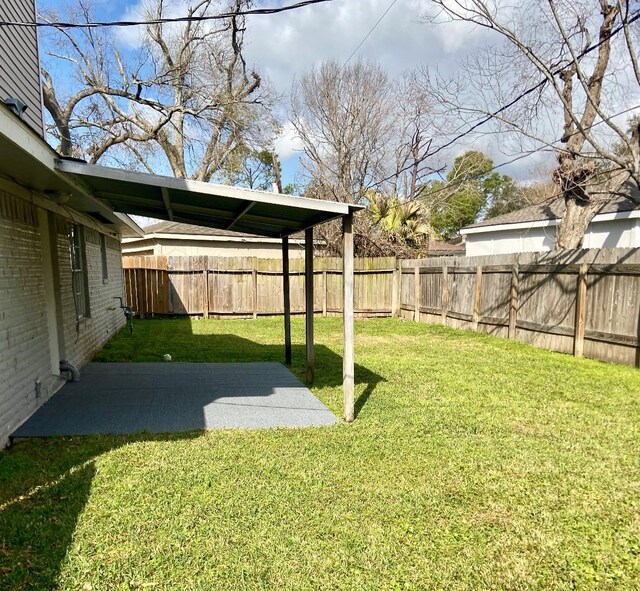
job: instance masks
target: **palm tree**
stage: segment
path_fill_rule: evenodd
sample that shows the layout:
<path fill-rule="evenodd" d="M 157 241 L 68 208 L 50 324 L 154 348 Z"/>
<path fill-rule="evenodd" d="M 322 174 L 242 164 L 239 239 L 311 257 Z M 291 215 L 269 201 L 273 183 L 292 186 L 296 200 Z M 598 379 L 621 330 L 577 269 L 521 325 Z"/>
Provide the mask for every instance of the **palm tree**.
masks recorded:
<path fill-rule="evenodd" d="M 395 197 L 390 197 L 377 193 L 368 195 L 370 213 L 373 223 L 379 227 L 389 238 L 393 242 L 402 242 L 406 245 L 413 248 L 419 248 L 425 240 L 435 236 L 435 232 L 429 224 L 425 214 L 425 208 L 421 202 L 410 200 L 402 200 Z"/>

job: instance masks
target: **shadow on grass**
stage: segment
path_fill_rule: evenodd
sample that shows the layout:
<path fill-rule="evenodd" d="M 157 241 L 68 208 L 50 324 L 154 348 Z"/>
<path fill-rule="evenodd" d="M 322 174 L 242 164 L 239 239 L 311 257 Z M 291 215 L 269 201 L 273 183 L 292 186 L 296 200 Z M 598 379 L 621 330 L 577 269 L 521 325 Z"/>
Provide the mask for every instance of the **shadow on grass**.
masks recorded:
<path fill-rule="evenodd" d="M 97 356 L 96 361 L 113 362 L 161 362 L 164 353 L 170 352 L 174 362 L 231 363 L 244 362 L 284 362 L 284 345 L 265 344 L 233 334 L 194 334 L 192 322 L 188 319 L 137 320 L 133 336 L 121 331 Z M 313 386 L 319 388 L 341 388 L 343 381 L 342 356 L 323 344 L 315 344 L 315 380 Z M 355 402 L 356 418 L 383 378 L 357 362 L 354 368 L 356 390 L 363 389 Z M 292 344 L 292 364 L 289 369 L 304 383 L 306 371 L 306 347 L 300 344 Z M 245 322 L 240 319 L 233 322 Z"/>
<path fill-rule="evenodd" d="M 13 449 L 0 453 L 0 589 L 55 589 L 67 554 L 72 543 L 77 523 L 89 498 L 93 479 L 96 473 L 96 457 L 131 443 L 151 441 L 167 442 L 200 437 L 200 430 L 184 433 L 164 434 L 110 435 L 29 440 L 18 443 Z M 137 322 L 135 335 L 120 332 L 98 356 L 97 360 L 116 362 L 160 361 L 164 352 L 171 351 L 175 361 L 194 362 L 234 362 L 267 361 L 283 362 L 283 346 L 262 344 L 233 334 L 194 335 L 189 322 L 171 321 L 167 331 L 154 330 L 162 325 L 154 321 Z M 316 388 L 339 388 L 342 384 L 342 357 L 326 346 L 316 344 Z M 356 417 L 383 378 L 365 367 L 355 364 L 355 383 L 362 391 L 356 401 Z M 292 371 L 302 381 L 306 368 L 306 353 L 304 345 L 294 345 Z"/>
<path fill-rule="evenodd" d="M 181 434 L 161 435 L 140 434 L 132 436 L 106 436 L 25 440 L 0 454 L 0 589 L 14 590 L 29 589 L 56 589 L 64 560 L 72 543 L 77 522 L 89 498 L 93 479 L 96 473 L 95 460 L 101 455 L 130 443 L 146 441 L 171 441 L 199 437 L 199 432 Z"/>

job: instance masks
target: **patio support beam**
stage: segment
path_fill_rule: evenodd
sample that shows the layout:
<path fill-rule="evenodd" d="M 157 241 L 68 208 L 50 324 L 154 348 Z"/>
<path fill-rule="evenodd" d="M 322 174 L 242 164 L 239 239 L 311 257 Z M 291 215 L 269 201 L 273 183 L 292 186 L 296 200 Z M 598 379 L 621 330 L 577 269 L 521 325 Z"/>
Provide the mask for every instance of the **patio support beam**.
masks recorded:
<path fill-rule="evenodd" d="M 247 213 L 252 209 L 255 204 L 255 202 L 248 202 L 250 203 L 242 208 L 242 209 L 228 225 L 226 229 L 229 230 Z"/>
<path fill-rule="evenodd" d="M 285 365 L 291 365 L 292 361 L 291 336 L 291 315 L 290 292 L 289 257 L 289 238 L 286 236 L 282 238 L 282 254 L 283 276 L 283 293 L 284 315 L 284 328 L 285 350 Z"/>
<path fill-rule="evenodd" d="M 170 197 L 168 189 L 162 186 L 161 192 L 165 208 L 170 221 L 174 221 L 173 218 L 173 212 L 170 200 Z"/>
<path fill-rule="evenodd" d="M 314 288 L 313 265 L 313 227 L 310 227 L 305 230 L 305 318 L 306 352 L 307 363 L 306 380 L 309 385 L 313 384 L 314 378 Z"/>
<path fill-rule="evenodd" d="M 343 361 L 343 387 L 344 417 L 347 422 L 353 421 L 355 417 L 354 394 L 354 252 L 353 229 L 353 212 L 343 217 L 343 316 L 344 338 Z"/>

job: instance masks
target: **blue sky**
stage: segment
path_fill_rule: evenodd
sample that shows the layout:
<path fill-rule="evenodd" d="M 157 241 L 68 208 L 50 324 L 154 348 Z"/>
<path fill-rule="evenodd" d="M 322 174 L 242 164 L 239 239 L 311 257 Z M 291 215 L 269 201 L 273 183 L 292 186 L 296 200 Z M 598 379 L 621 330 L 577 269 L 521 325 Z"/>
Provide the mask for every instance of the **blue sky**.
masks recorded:
<path fill-rule="evenodd" d="M 294 78 L 324 59 L 346 60 L 390 5 L 392 0 L 334 0 L 334 1 L 276 15 L 248 17 L 245 50 L 248 62 L 269 79 L 275 90 L 287 96 Z M 375 31 L 358 51 L 355 57 L 379 62 L 392 77 L 423 64 L 447 74 L 456 71 L 462 58 L 487 42 L 489 33 L 464 23 L 449 23 L 433 27 L 418 21 L 427 3 L 422 0 L 397 0 Z M 301 146 L 285 118 L 283 135 L 275 145 L 283 166 L 285 183 L 293 182 L 300 171 L 299 160 Z M 145 0 L 92 0 L 97 19 L 110 20 L 141 18 L 141 7 Z M 449 161 L 470 147 L 482 150 L 497 163 L 508 160 L 515 153 L 504 148 L 496 136 L 487 135 L 468 143 L 460 143 L 447 156 Z M 545 157 L 538 154 L 503 168 L 502 172 L 524 180 L 538 175 L 541 168 L 545 168 Z M 134 28 L 115 30 L 121 50 L 136 46 L 137 34 Z M 36 0 L 43 9 L 61 6 L 61 0 Z M 256 5 L 269 6 L 285 4 L 284 0 L 257 0 Z M 177 13 L 181 13 L 179 5 L 189 4 L 189 0 L 165 0 L 170 4 L 175 4 Z M 558 130 L 550 128 L 549 137 L 558 137 Z"/>
<path fill-rule="evenodd" d="M 340 61 L 346 60 L 390 5 L 390 0 L 335 0 L 335 1 L 277 15 L 249 17 L 245 40 L 246 54 L 249 62 L 268 78 L 276 91 L 287 96 L 294 78 L 324 59 L 334 58 Z M 363 46 L 359 49 L 355 57 L 377 61 L 393 76 L 424 63 L 435 65 L 445 71 L 453 68 L 461 55 L 482 41 L 477 32 L 461 24 L 435 29 L 417 21 L 425 4 L 420 0 L 398 0 Z M 285 119 L 283 133 L 275 145 L 283 166 L 284 183 L 293 182 L 300 171 L 299 160 L 301 146 L 290 125 Z M 113 20 L 140 18 L 143 0 L 93 0 L 92 4 L 97 20 Z M 137 35 L 135 28 L 115 30 L 122 50 L 135 46 Z M 45 10 L 62 6 L 60 0 L 38 0 L 38 7 Z M 285 4 L 281 0 L 273 2 L 262 0 L 256 5 Z M 500 153 L 496 153 L 493 158 L 501 159 Z M 173 0 L 177 4 L 188 0 Z"/>

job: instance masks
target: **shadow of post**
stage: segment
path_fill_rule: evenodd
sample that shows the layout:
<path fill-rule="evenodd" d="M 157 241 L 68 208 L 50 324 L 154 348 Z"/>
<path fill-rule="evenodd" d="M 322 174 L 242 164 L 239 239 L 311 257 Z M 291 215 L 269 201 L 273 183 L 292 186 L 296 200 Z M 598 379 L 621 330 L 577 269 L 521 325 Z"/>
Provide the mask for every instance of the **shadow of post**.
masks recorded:
<path fill-rule="evenodd" d="M 209 362 L 275 362 L 284 363 L 284 348 L 280 345 L 266 345 L 233 334 L 197 335 L 193 334 L 191 337 L 198 353 L 191 351 L 188 361 Z M 312 387 L 325 388 L 341 388 L 343 383 L 343 357 L 327 346 L 320 344 L 315 344 L 315 379 Z M 354 365 L 356 390 L 364 389 L 355 400 L 355 416 L 357 417 L 374 391 L 376 387 L 384 378 L 359 363 Z M 306 372 L 306 349 L 304 345 L 296 344 L 292 346 L 292 361 L 291 370 L 304 384 Z M 159 350 L 169 349 L 172 344 L 168 342 L 160 346 Z M 187 361 L 178 357 L 173 361 Z"/>

